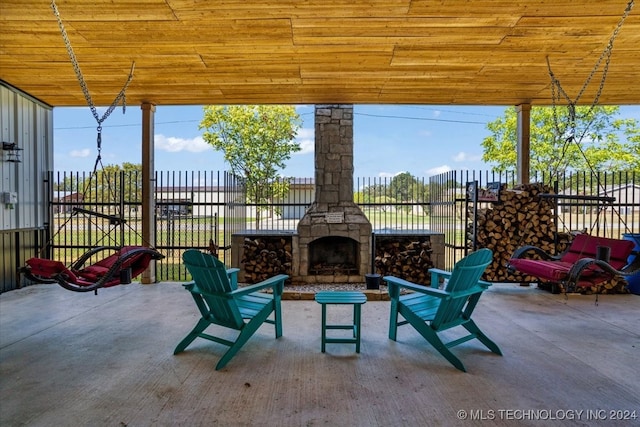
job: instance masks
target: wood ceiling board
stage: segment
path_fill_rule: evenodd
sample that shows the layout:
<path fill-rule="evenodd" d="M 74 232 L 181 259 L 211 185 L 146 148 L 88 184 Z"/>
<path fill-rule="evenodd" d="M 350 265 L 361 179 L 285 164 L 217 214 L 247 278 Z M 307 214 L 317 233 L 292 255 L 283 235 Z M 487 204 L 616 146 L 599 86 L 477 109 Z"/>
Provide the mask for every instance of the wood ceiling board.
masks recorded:
<path fill-rule="evenodd" d="M 438 31 L 448 31 L 455 28 L 464 28 L 476 30 L 486 28 L 512 28 L 521 18 L 508 15 L 493 16 L 465 17 L 448 17 L 434 16 L 401 18 L 395 17 L 371 18 L 351 18 L 347 17 L 302 19 L 292 19 L 292 28 L 297 29 L 312 29 L 317 31 L 332 32 L 338 31 L 343 32 L 352 32 L 368 34 L 373 33 L 383 35 L 399 35 Z"/>
<path fill-rule="evenodd" d="M 315 44 L 332 45 L 390 45 L 403 44 L 416 45 L 420 44 L 428 46 L 435 44 L 461 44 L 498 45 L 506 36 L 506 32 L 499 28 L 485 28 L 480 31 L 469 31 L 469 29 L 456 28 L 446 31 L 437 31 L 433 30 L 410 34 L 400 32 L 396 35 L 381 35 L 374 33 L 358 35 L 343 35 L 343 33 L 325 33 L 322 29 L 308 30 L 294 29 L 293 41 L 297 45 L 311 45 Z"/>
<path fill-rule="evenodd" d="M 199 55 L 195 48 L 190 46 L 178 50 L 173 46 L 154 46 L 152 51 L 141 49 L 132 50 L 130 45 L 122 45 L 120 46 L 110 46 L 107 48 L 99 46 L 84 46 L 80 48 L 74 47 L 74 52 L 80 52 L 84 55 L 90 56 L 94 59 L 107 58 L 120 58 L 122 57 L 155 59 L 159 65 L 169 56 L 178 56 Z M 0 52 L 3 61 L 21 58 L 29 58 L 42 56 L 51 57 L 55 57 L 69 62 L 68 52 L 61 38 L 58 43 L 48 45 L 41 43 L 31 46 L 18 46 L 14 44 L 5 44 L 0 39 Z M 198 50 L 203 49 L 200 45 Z"/>
<path fill-rule="evenodd" d="M 255 2 L 239 0 L 222 0 L 194 2 L 194 0 L 167 0 L 175 15 L 183 20 L 196 19 L 213 15 L 220 18 L 241 18 L 249 16 L 272 17 L 276 18 L 283 17 L 297 18 L 306 17 L 320 17 L 342 16 L 357 17 L 374 17 L 405 16 L 408 12 L 412 0 L 394 0 L 370 1 L 354 0 L 350 1 L 338 0 L 307 0 L 303 2 L 298 0 L 259 1 Z"/>
<path fill-rule="evenodd" d="M 57 8 L 64 22 L 70 22 L 78 20 L 126 21 L 177 20 L 171 9 L 164 0 L 146 0 L 124 1 L 102 0 L 76 0 L 70 1 L 56 0 Z M 57 22 L 52 9 L 50 0 L 1 0 L 0 5 L 0 21 L 36 21 L 51 20 Z"/>
<path fill-rule="evenodd" d="M 212 59 L 247 62 L 255 60 L 259 61 L 272 59 L 279 62 L 283 59 L 300 63 L 326 63 L 338 58 L 344 60 L 363 58 L 369 58 L 373 61 L 385 61 L 388 66 L 394 50 L 394 46 L 366 45 L 355 46 L 345 45 L 270 46 L 249 44 L 231 49 L 224 46 L 217 45 L 197 46 L 197 53 L 208 61 Z"/>
<path fill-rule="evenodd" d="M 309 54 L 320 55 L 333 52 L 342 53 L 351 53 L 355 54 L 359 53 L 376 52 L 393 52 L 394 45 L 324 45 L 318 44 L 302 46 L 296 45 L 288 45 L 270 46 L 255 44 L 247 44 L 241 47 L 236 47 L 232 50 L 223 45 L 211 43 L 207 45 L 197 45 L 198 52 L 216 54 L 229 54 L 236 55 L 241 53 L 250 55 L 255 54 L 276 54 L 284 52 L 299 55 Z"/>
<path fill-rule="evenodd" d="M 471 1 L 451 1 L 413 0 L 408 15 L 426 15 L 430 14 L 439 15 L 458 15 L 463 16 L 471 14 L 476 15 L 508 14 L 524 16 L 541 16 L 545 17 L 570 16 L 609 16 L 618 17 L 622 15 L 627 5 L 627 1 L 622 0 L 602 0 L 581 2 L 573 0 L 509 0 Z"/>
<path fill-rule="evenodd" d="M 292 45 L 291 27 L 288 20 L 258 20 L 252 19 L 239 23 L 235 21 L 218 21 L 208 22 L 206 26 L 175 23 L 171 25 L 149 23 L 143 26 L 136 23 L 119 23 L 117 30 L 107 25 L 97 25 L 90 23 L 81 23 L 86 25 L 76 25 L 78 34 L 93 46 L 108 46 L 128 45 L 132 47 L 143 46 L 150 48 L 154 46 L 172 46 L 178 51 L 184 47 L 192 46 L 196 47 L 200 44 L 221 44 L 226 46 L 243 45 L 248 43 L 266 45 Z M 74 46 L 74 37 L 69 33 L 72 44 Z"/>
<path fill-rule="evenodd" d="M 348 54 L 334 53 L 325 55 L 320 58 L 314 55 L 302 55 L 284 54 L 272 55 L 271 57 L 257 56 L 252 59 L 247 59 L 246 57 L 236 58 L 203 55 L 202 59 L 209 67 L 219 69 L 231 69 L 236 66 L 243 67 L 251 66 L 255 68 L 260 68 L 263 64 L 288 67 L 293 66 L 300 66 L 305 68 L 312 67 L 334 67 L 350 69 L 356 68 L 361 69 L 373 69 L 380 70 L 381 67 L 387 67 L 391 61 L 391 55 L 369 54 Z"/>
<path fill-rule="evenodd" d="M 568 32 L 572 30 L 579 31 L 573 35 L 578 35 L 584 31 L 591 31 L 600 33 L 607 36 L 610 36 L 622 18 L 622 13 L 618 14 L 610 16 L 599 15 L 573 16 L 569 21 L 566 17 L 552 16 L 523 16 L 517 23 L 516 28 L 547 28 L 551 29 L 556 28 L 561 28 Z M 630 15 L 625 19 L 624 24 L 625 27 L 633 25 L 633 21 L 638 22 L 638 16 Z"/>
<path fill-rule="evenodd" d="M 542 58 L 542 63 L 546 65 L 543 54 L 534 55 L 530 52 L 512 52 L 506 53 L 498 48 L 472 49 L 463 48 L 457 49 L 450 49 L 444 46 L 442 49 L 434 48 L 408 48 L 398 47 L 395 52 L 390 65 L 394 67 L 423 66 L 453 66 L 461 64 L 473 64 L 489 66 L 493 64 L 507 66 L 527 66 L 534 65 L 540 60 L 536 58 Z"/>
<path fill-rule="evenodd" d="M 111 73 L 115 70 L 122 70 L 127 76 L 135 60 L 135 65 L 134 76 L 147 70 L 153 70 L 156 72 L 171 69 L 181 69 L 187 72 L 195 72 L 208 68 L 199 55 L 168 55 L 158 62 L 157 57 L 151 59 L 147 57 L 109 56 L 112 60 L 108 63 L 104 63 L 100 61 L 92 59 L 92 55 L 83 55 L 82 57 L 85 61 L 80 63 L 88 64 L 81 66 L 83 74 L 102 70 L 106 70 Z M 71 75 L 75 76 L 72 65 L 68 58 L 57 56 L 50 56 L 44 55 L 20 62 L 14 61 L 8 61 L 4 64 L 12 68 L 33 69 L 33 73 L 57 71 L 68 71 Z"/>

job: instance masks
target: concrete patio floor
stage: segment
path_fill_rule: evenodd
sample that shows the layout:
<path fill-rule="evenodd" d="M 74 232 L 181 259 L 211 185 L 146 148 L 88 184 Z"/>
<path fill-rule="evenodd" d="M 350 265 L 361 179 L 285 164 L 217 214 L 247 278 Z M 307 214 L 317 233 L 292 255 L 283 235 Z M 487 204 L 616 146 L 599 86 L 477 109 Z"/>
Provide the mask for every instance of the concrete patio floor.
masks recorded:
<path fill-rule="evenodd" d="M 554 295 L 534 288 L 496 284 L 481 298 L 473 319 L 501 348 L 505 356 L 494 355 L 474 340 L 454 348 L 469 372 L 457 371 L 409 326 L 400 328 L 397 343 L 388 339 L 389 301 L 368 301 L 363 307 L 362 353 L 356 355 L 353 344 L 328 344 L 326 353 L 320 353 L 320 305 L 310 300 L 283 300 L 283 337 L 274 340 L 273 325 L 264 325 L 221 372 L 213 369 L 225 348 L 209 341 L 197 340 L 183 353 L 174 357 L 172 350 L 198 320 L 198 314 L 190 296 L 177 282 L 152 285 L 133 284 L 101 290 L 98 295 L 72 293 L 52 284 L 32 286 L 0 295 L 0 424 L 4 426 L 364 426 L 577 425 L 640 425 L 640 297 L 633 295 L 601 295 L 597 307 L 594 296 Z M 329 306 L 329 316 L 351 316 L 346 307 Z M 631 421 L 612 418 L 636 415 Z"/>

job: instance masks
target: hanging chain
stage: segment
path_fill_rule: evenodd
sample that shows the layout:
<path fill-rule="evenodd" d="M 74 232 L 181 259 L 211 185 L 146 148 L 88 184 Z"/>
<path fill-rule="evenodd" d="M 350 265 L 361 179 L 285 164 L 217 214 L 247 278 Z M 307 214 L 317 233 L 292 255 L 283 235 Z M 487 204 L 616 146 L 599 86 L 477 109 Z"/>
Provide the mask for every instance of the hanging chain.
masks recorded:
<path fill-rule="evenodd" d="M 586 155 L 580 144 L 587 133 L 589 128 L 595 119 L 593 112 L 594 108 L 598 105 L 600 97 L 603 91 L 609 68 L 613 49 L 613 44 L 619 33 L 625 20 L 630 13 L 634 5 L 634 0 L 629 0 L 623 14 L 611 36 L 606 47 L 596 62 L 593 68 L 575 99 L 573 101 L 563 88 L 560 82 L 555 76 L 550 64 L 549 58 L 547 57 L 548 72 L 551 80 L 551 88 L 552 106 L 554 126 L 558 137 L 564 137 L 564 143 L 562 149 L 562 155 L 561 159 L 564 159 L 569 144 L 573 142 L 577 145 L 579 151 L 590 170 L 594 170 L 593 166 Z M 587 123 L 580 134 L 577 133 L 578 121 L 576 106 L 599 69 L 604 60 L 604 64 L 601 80 L 593 101 L 589 109 L 584 115 L 584 119 L 588 119 Z M 557 112 L 558 103 L 562 96 L 567 102 L 567 123 L 565 129 L 560 129 L 559 119 Z M 607 192 L 597 174 L 597 186 L 603 190 L 606 196 Z M 601 214 L 599 209 L 598 216 Z"/>
<path fill-rule="evenodd" d="M 84 199 L 89 190 L 93 180 L 97 175 L 99 165 L 103 169 L 101 158 L 102 132 L 102 124 L 109 116 L 119 104 L 122 104 L 124 114 L 126 110 L 126 89 L 133 78 L 133 74 L 135 67 L 135 62 L 133 62 L 126 82 L 111 104 L 100 118 L 98 114 L 84 78 L 59 12 L 54 0 L 51 0 L 51 7 L 58 23 L 62 37 L 75 73 L 87 103 L 97 123 L 97 155 L 94 166 L 93 171 L 84 186 L 82 195 Z M 108 188 L 112 188 L 107 174 L 106 183 Z M 102 237 L 104 239 L 109 233 Z"/>
<path fill-rule="evenodd" d="M 597 92 L 591 109 L 597 104 L 603 90 L 610 63 L 614 42 L 624 22 L 630 13 L 634 5 L 634 0 L 629 0 L 624 12 L 609 40 L 607 46 L 596 63 L 591 73 L 585 82 L 575 101 L 576 103 L 583 94 L 600 65 L 602 61 L 606 58 L 605 65 L 603 69 L 603 74 L 598 91 Z"/>
<path fill-rule="evenodd" d="M 126 97 L 125 93 L 128 86 L 132 79 L 135 66 L 135 62 L 132 63 L 131 69 L 127 81 L 110 106 L 105 112 L 102 117 L 99 117 L 86 83 L 83 76 L 78 62 L 74 52 L 69 38 L 54 0 L 51 0 L 51 7 L 56 18 L 69 56 L 86 101 L 91 110 L 92 113 L 98 124 L 98 130 L 101 131 L 101 123 L 111 114 L 118 104 L 122 104 L 123 110 L 123 114 L 126 110 Z"/>
<path fill-rule="evenodd" d="M 575 141 L 583 138 L 595 117 L 592 116 L 593 109 L 598 105 L 600 97 L 603 91 L 610 64 L 614 42 L 618 35 L 624 22 L 630 13 L 634 5 L 634 0 L 629 0 L 622 16 L 612 34 L 606 47 L 596 62 L 593 68 L 575 99 L 572 100 L 563 88 L 560 82 L 554 74 L 548 57 L 546 58 L 551 84 L 553 114 L 554 124 L 558 135 L 566 135 L 564 151 L 566 148 L 566 143 Z M 577 124 L 578 120 L 576 109 L 577 104 L 585 92 L 590 83 L 598 71 L 603 61 L 605 61 L 599 86 L 589 110 L 584 115 L 585 119 L 592 115 L 591 119 L 580 136 L 577 132 Z M 567 124 L 566 128 L 561 131 L 557 114 L 557 102 L 563 97 L 567 103 L 568 113 Z"/>
<path fill-rule="evenodd" d="M 571 99 L 562 87 L 560 82 L 555 76 L 552 70 L 547 56 L 547 64 L 552 86 L 557 88 L 560 95 L 566 99 L 571 109 L 572 106 L 575 115 L 575 106 L 582 96 L 600 67 L 603 59 L 605 62 L 602 73 L 602 77 L 589 113 L 597 105 L 603 90 L 610 63 L 614 42 L 618 35 L 624 22 L 630 13 L 634 5 L 634 0 L 629 0 L 624 12 L 612 34 L 606 47 L 595 64 L 592 70 L 574 101 Z"/>

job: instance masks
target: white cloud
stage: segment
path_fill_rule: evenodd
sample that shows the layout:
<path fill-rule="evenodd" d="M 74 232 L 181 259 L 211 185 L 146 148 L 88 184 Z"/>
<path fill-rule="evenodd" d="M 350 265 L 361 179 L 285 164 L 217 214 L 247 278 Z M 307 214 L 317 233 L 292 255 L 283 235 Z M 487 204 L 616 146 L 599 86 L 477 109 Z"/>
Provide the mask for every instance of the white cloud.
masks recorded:
<path fill-rule="evenodd" d="M 392 178 L 406 172 L 407 171 L 402 171 L 393 173 L 387 172 L 380 172 L 378 175 L 379 177 L 384 178 Z"/>
<path fill-rule="evenodd" d="M 434 110 L 433 113 L 433 117 L 437 118 L 441 116 L 441 111 L 439 110 Z"/>
<path fill-rule="evenodd" d="M 447 165 L 443 165 L 427 170 L 427 176 L 432 176 L 437 175 L 448 172 L 452 170 L 452 168 Z"/>
<path fill-rule="evenodd" d="M 453 156 L 453 161 L 458 162 L 479 161 L 481 160 L 482 156 L 480 155 L 472 154 L 464 152 L 459 152 Z"/>
<path fill-rule="evenodd" d="M 69 155 L 73 158 L 84 158 L 89 157 L 90 153 L 91 155 L 91 150 L 87 148 L 86 149 L 76 150 L 74 150 L 70 151 Z"/>
<path fill-rule="evenodd" d="M 314 134 L 314 128 L 302 128 L 297 132 L 296 140 L 300 146 L 301 150 L 293 154 L 298 155 L 313 153 L 315 145 Z"/>
<path fill-rule="evenodd" d="M 196 153 L 206 151 L 212 148 L 208 145 L 201 136 L 199 136 L 189 139 L 174 137 L 166 137 L 161 134 L 155 134 L 154 139 L 155 147 L 162 151 L 175 152 L 186 151 Z"/>

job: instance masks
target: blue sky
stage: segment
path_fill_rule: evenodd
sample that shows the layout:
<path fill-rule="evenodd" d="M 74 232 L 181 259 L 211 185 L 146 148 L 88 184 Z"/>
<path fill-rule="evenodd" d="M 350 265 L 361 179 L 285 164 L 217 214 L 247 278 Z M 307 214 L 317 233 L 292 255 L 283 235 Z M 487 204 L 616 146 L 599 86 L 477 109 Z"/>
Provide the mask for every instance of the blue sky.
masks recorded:
<path fill-rule="evenodd" d="M 441 106 L 354 105 L 354 177 L 390 177 L 402 172 L 408 172 L 417 177 L 426 177 L 450 170 L 488 170 L 489 166 L 481 161 L 482 151 L 481 142 L 489 133 L 486 124 L 504 115 L 505 107 Z M 216 152 L 202 140 L 202 131 L 197 128 L 203 116 L 202 106 L 158 106 L 155 115 L 155 168 L 159 171 L 222 171 L 228 169 L 221 152 Z M 70 108 L 54 108 L 54 170 L 59 171 L 92 171 L 96 156 L 96 122 L 88 107 Z M 120 106 L 103 122 L 102 141 L 102 161 L 104 165 L 141 162 L 141 128 L 142 112 L 139 106 L 128 106 L 124 115 Z M 297 106 L 303 123 L 296 137 L 303 150 L 293 155 L 281 175 L 297 177 L 313 177 L 314 105 Z M 630 117 L 640 121 L 640 107 L 621 107 L 621 117 Z M 99 108 L 98 113 L 100 118 L 106 109 Z"/>

